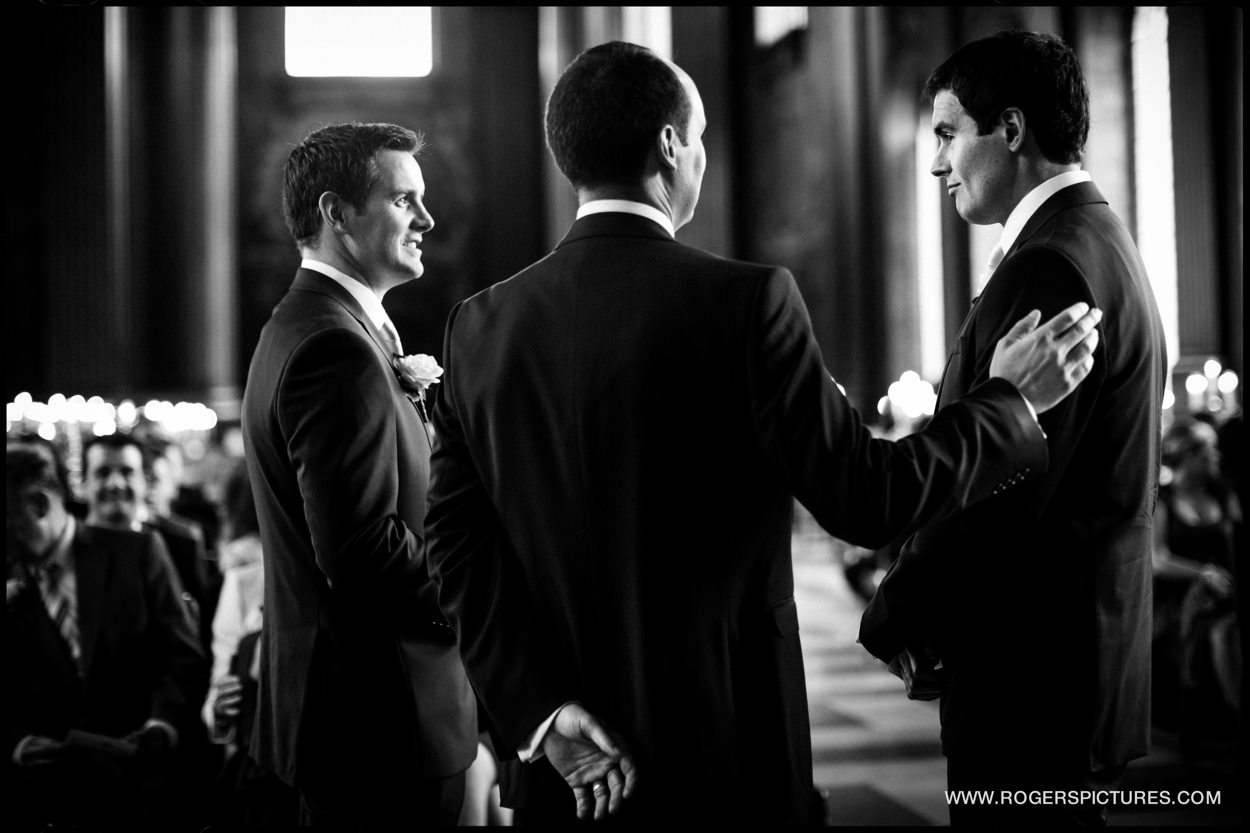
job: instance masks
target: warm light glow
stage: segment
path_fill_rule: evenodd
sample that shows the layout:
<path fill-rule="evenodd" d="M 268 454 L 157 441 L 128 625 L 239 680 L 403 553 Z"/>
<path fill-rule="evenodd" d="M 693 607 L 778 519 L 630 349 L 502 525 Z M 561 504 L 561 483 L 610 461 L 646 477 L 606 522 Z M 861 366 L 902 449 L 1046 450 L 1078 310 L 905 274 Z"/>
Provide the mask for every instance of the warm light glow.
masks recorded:
<path fill-rule="evenodd" d="M 1173 168 L 1172 123 L 1168 37 L 1169 17 L 1165 7 L 1136 7 L 1133 12 L 1131 74 L 1133 85 L 1135 184 L 1137 215 L 1135 237 L 1151 283 L 1164 329 L 1169 366 L 1174 366 L 1179 355 L 1178 272 Z"/>
<path fill-rule="evenodd" d="M 57 431 L 54 423 L 48 422 L 42 422 L 37 429 L 37 434 L 42 438 L 48 441 L 52 441 L 55 439 Z"/>
<path fill-rule="evenodd" d="M 916 419 L 933 415 L 936 403 L 936 394 L 932 385 L 921 379 L 915 371 L 908 370 L 901 374 L 900 379 L 889 386 L 887 395 L 890 405 L 902 412 L 908 419 Z"/>
<path fill-rule="evenodd" d="M 1204 375 L 1209 379 L 1213 379 L 1219 376 L 1223 368 L 1219 361 L 1215 359 L 1208 359 L 1203 366 Z"/>
<path fill-rule="evenodd" d="M 766 48 L 779 41 L 795 30 L 805 30 L 808 26 L 808 7 L 783 7 L 762 6 L 754 8 L 754 32 L 756 47 Z"/>
<path fill-rule="evenodd" d="M 432 17 L 431 7 L 287 7 L 285 22 L 285 62 L 288 75 L 303 77 L 424 77 L 431 73 L 433 65 Z"/>
<path fill-rule="evenodd" d="M 110 420 L 102 420 L 93 424 L 92 429 L 92 433 L 96 436 L 107 436 L 116 433 L 117 429 L 116 423 Z"/>
<path fill-rule="evenodd" d="M 1175 396 L 1170 387 L 1165 390 L 1162 402 L 1162 408 L 1165 412 L 1173 407 L 1175 403 Z"/>
<path fill-rule="evenodd" d="M 34 400 L 29 392 L 21 392 L 14 398 L 14 403 L 22 407 L 29 405 Z"/>
<path fill-rule="evenodd" d="M 132 400 L 125 400 L 117 407 L 116 414 L 117 421 L 122 425 L 129 426 L 133 426 L 136 422 L 138 418 L 138 408 Z"/>
<path fill-rule="evenodd" d="M 1200 395 L 1206 391 L 1208 387 L 1208 383 L 1206 377 L 1200 374 L 1194 373 L 1186 377 L 1185 387 L 1188 393 L 1194 396 Z"/>
<path fill-rule="evenodd" d="M 622 39 L 648 48 L 666 60 L 672 61 L 672 18 L 671 7 L 663 6 L 625 6 L 621 8 Z"/>
<path fill-rule="evenodd" d="M 945 197 L 940 180 L 929 173 L 934 153 L 934 142 L 930 114 L 922 111 L 916 128 L 914 146 L 914 169 L 916 204 L 916 234 L 915 238 L 918 317 L 921 373 L 925 378 L 936 379 L 942 375 L 946 353 L 943 252 L 941 228 L 942 201 Z"/>
<path fill-rule="evenodd" d="M 1221 374 L 1218 379 L 1217 386 L 1221 394 L 1228 395 L 1234 393 L 1237 389 L 1239 382 L 1237 374 L 1233 371 L 1229 370 Z"/>

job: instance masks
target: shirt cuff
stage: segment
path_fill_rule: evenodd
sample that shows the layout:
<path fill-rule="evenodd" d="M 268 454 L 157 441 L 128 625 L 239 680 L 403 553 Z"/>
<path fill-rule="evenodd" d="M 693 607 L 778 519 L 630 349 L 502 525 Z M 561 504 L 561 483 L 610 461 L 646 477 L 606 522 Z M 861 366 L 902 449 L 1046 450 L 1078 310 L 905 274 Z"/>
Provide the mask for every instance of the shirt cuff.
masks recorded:
<path fill-rule="evenodd" d="M 15 747 L 12 754 L 12 760 L 14 764 L 20 766 L 25 748 L 34 737 L 34 735 L 27 735 L 21 739 Z"/>
<path fill-rule="evenodd" d="M 1025 404 L 1033 420 L 1038 426 L 1042 433 L 1043 438 L 1047 437 L 1045 430 L 1042 428 L 1037 411 L 1031 402 L 1025 394 L 1016 387 L 1017 392 L 1021 397 Z"/>
<path fill-rule="evenodd" d="M 542 749 L 542 743 L 556 717 L 564 707 L 578 701 L 568 701 L 553 711 L 535 730 L 518 750 L 518 759 L 526 763 L 543 759 L 545 755 Z"/>
<path fill-rule="evenodd" d="M 177 746 L 179 736 L 177 731 L 172 725 L 165 721 L 153 718 L 145 722 L 144 729 L 156 726 L 165 732 L 169 738 L 171 749 Z"/>

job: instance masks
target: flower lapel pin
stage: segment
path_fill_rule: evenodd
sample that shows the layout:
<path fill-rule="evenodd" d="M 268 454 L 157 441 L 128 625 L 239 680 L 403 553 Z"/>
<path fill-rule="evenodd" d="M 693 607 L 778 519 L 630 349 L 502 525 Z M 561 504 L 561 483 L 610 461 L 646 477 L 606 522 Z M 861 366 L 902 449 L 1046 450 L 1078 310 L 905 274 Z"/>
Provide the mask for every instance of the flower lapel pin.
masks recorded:
<path fill-rule="evenodd" d="M 427 418 L 424 406 L 426 390 L 440 381 L 439 377 L 443 374 L 443 369 L 432 356 L 425 354 L 414 354 L 416 355 L 397 356 L 392 359 L 392 365 L 401 386 L 407 396 L 417 407 L 423 418 Z"/>

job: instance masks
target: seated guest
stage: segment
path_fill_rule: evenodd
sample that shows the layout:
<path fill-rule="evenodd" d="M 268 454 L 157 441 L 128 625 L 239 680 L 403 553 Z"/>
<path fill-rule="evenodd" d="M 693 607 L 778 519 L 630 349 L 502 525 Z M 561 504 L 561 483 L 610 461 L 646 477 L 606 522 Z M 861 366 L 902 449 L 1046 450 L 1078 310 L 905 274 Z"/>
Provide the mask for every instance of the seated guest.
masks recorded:
<path fill-rule="evenodd" d="M 1181 732 L 1183 742 L 1227 734 L 1235 725 L 1239 709 L 1242 659 L 1233 572 L 1234 528 L 1242 514 L 1237 496 L 1222 475 L 1217 430 L 1203 420 L 1181 419 L 1163 437 L 1162 458 L 1165 469 L 1155 516 L 1153 661 L 1156 723 Z"/>
<path fill-rule="evenodd" d="M 11 442 L 6 445 L 6 601 L 4 625 L 4 737 L 6 754 L 6 820 L 29 824 L 132 823 L 178 820 L 180 793 L 169 762 L 195 722 L 205 662 L 194 625 L 179 597 L 181 589 L 162 540 L 153 533 L 91 527 L 76 521 L 66 510 L 67 483 L 63 467 L 47 443 Z"/>
<path fill-rule="evenodd" d="M 264 827 L 295 823 L 298 819 L 298 795 L 272 773 L 253 761 L 248 748 L 256 702 L 259 667 L 259 637 L 263 621 L 264 574 L 258 520 L 244 461 L 239 460 L 226 478 L 223 497 L 225 543 L 221 549 L 222 589 L 212 627 L 213 666 L 210 690 L 201 713 L 214 743 L 227 745 L 227 759 L 220 776 L 219 822 Z"/>

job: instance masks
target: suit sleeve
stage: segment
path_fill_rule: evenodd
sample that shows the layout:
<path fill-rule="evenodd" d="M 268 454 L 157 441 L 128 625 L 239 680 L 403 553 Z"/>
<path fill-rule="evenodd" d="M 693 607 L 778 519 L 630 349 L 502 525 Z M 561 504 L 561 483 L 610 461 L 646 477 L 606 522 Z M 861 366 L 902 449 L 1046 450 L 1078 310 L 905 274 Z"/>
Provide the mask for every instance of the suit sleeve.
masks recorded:
<path fill-rule="evenodd" d="M 760 443 L 767 458 L 777 461 L 781 476 L 799 500 L 831 534 L 858 545 L 876 549 L 917 526 L 945 517 L 1021 480 L 1046 470 L 1046 442 L 1018 392 L 1004 379 L 988 380 L 955 406 L 943 410 L 924 431 L 895 442 L 874 438 L 824 367 L 807 312 L 791 274 L 779 268 L 761 282 L 749 331 L 747 350 L 749 397 Z"/>
<path fill-rule="evenodd" d="M 985 383 L 997 343 L 1018 320 L 1036 308 L 1044 321 L 1079 300 L 1098 306 L 1088 284 L 1070 260 L 1055 249 L 1036 246 L 1023 249 L 1004 262 L 981 297 L 971 349 L 975 350 L 973 385 Z M 917 649 L 930 643 L 936 630 L 929 591 L 947 558 L 956 557 L 963 547 L 944 546 L 942 526 L 923 530 L 907 542 L 864 612 L 859 637 L 866 649 L 887 663 L 905 648 Z M 1096 351 L 1094 368 L 1074 393 L 1039 417 L 1046 432 L 1049 461 L 1048 482 L 1065 470 L 1095 406 L 1106 372 L 1106 342 L 1102 341 Z M 1019 508 L 1026 514 L 1015 519 L 1023 529 L 1034 525 L 1048 506 L 1046 500 L 1040 497 Z M 943 415 L 961 403 L 942 409 Z"/>
<path fill-rule="evenodd" d="M 977 319 L 978 327 L 975 337 L 977 382 L 987 379 L 996 344 L 1018 320 L 1034 309 L 1040 310 L 1043 323 L 1073 303 L 1084 302 L 1095 308 L 1099 304 L 1086 279 L 1072 261 L 1058 249 L 1042 246 L 1033 246 L 1023 249 L 1005 261 L 982 297 L 982 309 Z M 1093 369 L 1072 394 L 1039 417 L 1047 436 L 1052 472 L 1064 471 L 1094 409 L 1107 374 L 1105 337 L 1096 349 Z M 1040 515 L 1044 508 L 1040 502 L 1034 507 Z"/>
<path fill-rule="evenodd" d="M 317 564 L 336 591 L 393 612 L 410 604 L 427 580 L 421 531 L 410 529 L 398 515 L 399 476 L 396 416 L 392 404 L 390 369 L 378 361 L 371 341 L 346 329 L 330 329 L 311 336 L 294 351 L 283 374 L 277 396 L 278 417 L 296 475 Z"/>
<path fill-rule="evenodd" d="M 141 554 L 145 596 L 149 612 L 150 642 L 157 647 L 154 658 L 157 668 L 150 718 L 168 723 L 183 733 L 195 723 L 197 711 L 205 697 L 209 673 L 209 664 L 201 646 L 197 624 L 182 601 L 182 587 L 163 540 L 157 533 L 144 533 Z"/>
<path fill-rule="evenodd" d="M 562 704 L 578 697 L 561 675 L 559 665 L 551 653 L 557 641 L 538 632 L 532 602 L 520 564 L 508 546 L 497 515 L 469 452 L 455 394 L 459 369 L 453 345 L 457 306 L 449 317 L 443 354 L 445 369 L 433 415 L 435 430 L 426 529 L 430 570 L 439 590 L 439 604 L 458 634 L 463 662 L 490 725 L 500 757 L 511 757 L 540 723 Z"/>

